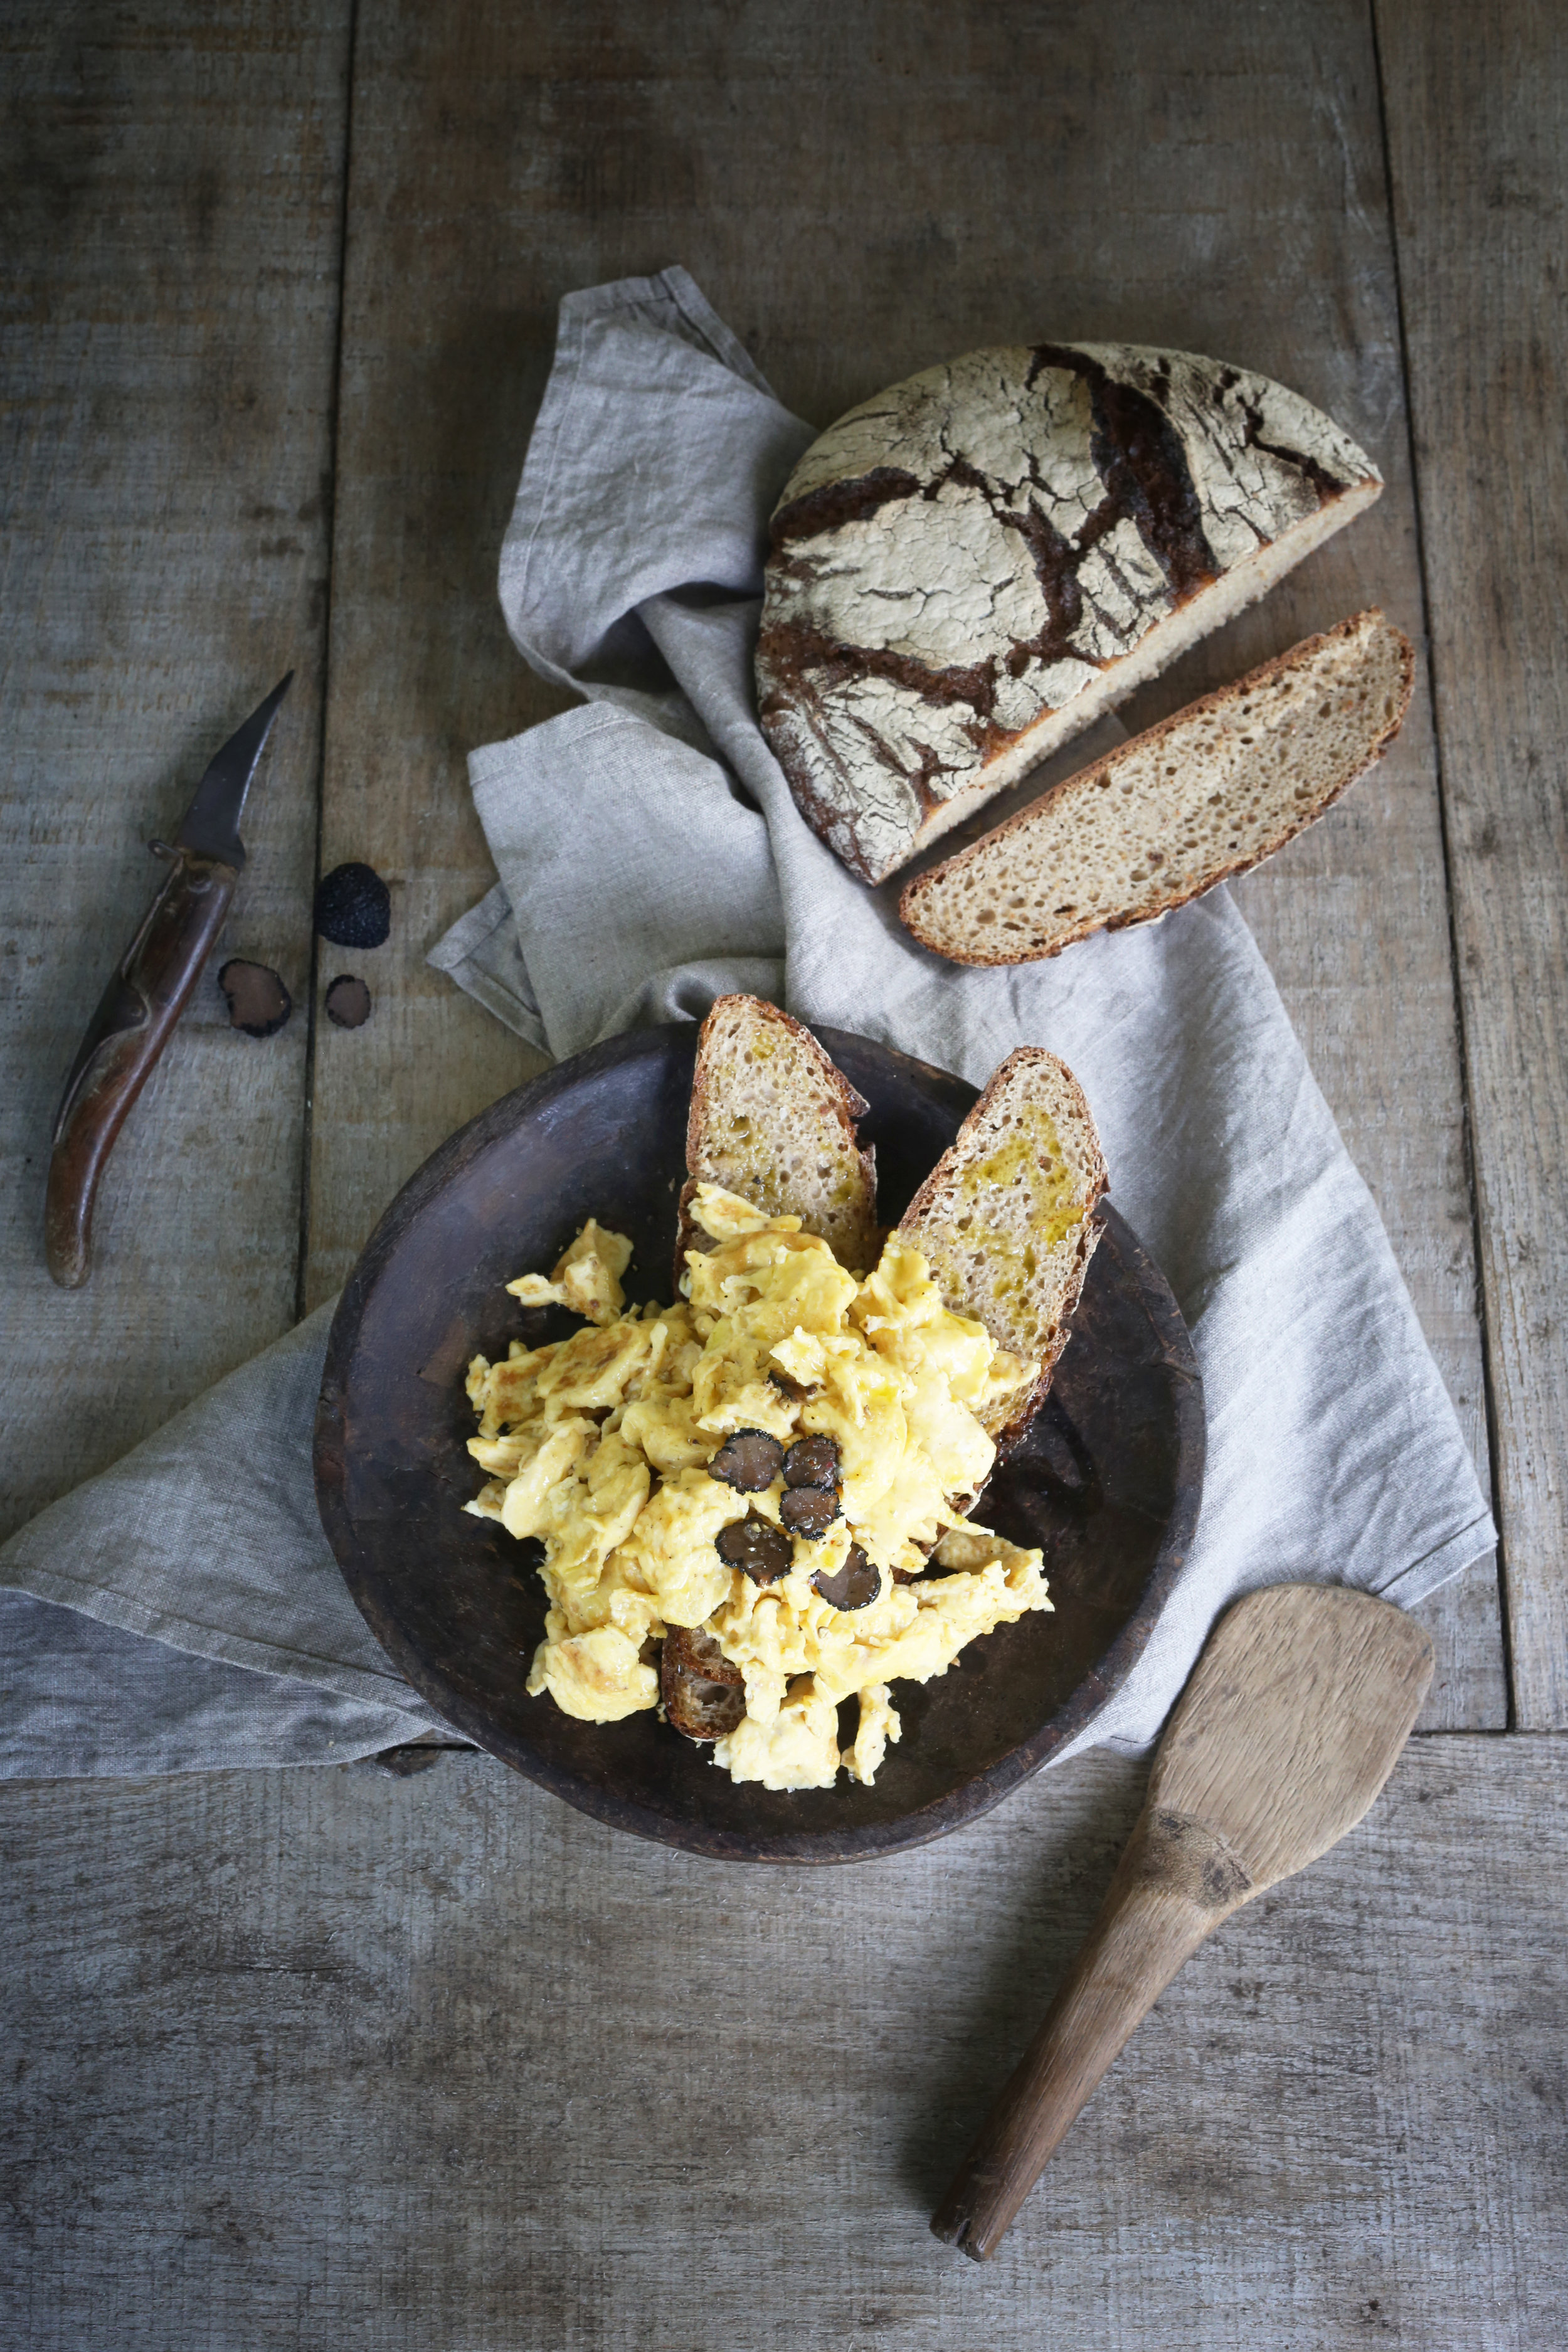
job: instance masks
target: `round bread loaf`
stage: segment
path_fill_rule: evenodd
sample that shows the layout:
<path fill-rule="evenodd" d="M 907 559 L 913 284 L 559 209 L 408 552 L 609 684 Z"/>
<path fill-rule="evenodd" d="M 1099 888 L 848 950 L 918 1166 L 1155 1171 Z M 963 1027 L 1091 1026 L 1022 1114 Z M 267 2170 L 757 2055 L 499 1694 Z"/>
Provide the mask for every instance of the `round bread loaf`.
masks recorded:
<path fill-rule="evenodd" d="M 1367 456 L 1323 414 L 1271 380 L 1197 355 L 1132 345 L 1040 345 L 975 352 L 896 385 L 841 417 L 799 460 L 773 517 L 756 667 L 760 720 L 804 814 L 855 872 L 879 881 L 1257 596 L 1381 492 L 1381 479 Z"/>

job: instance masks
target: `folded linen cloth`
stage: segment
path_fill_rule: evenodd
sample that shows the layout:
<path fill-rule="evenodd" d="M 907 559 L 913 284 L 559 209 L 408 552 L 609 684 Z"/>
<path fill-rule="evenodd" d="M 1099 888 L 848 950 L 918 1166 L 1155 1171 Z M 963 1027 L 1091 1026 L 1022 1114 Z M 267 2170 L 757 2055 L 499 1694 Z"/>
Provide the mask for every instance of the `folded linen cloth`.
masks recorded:
<path fill-rule="evenodd" d="M 1408 1605 L 1488 1549 L 1496 1533 L 1368 1192 L 1352 1167 L 1251 936 L 1223 888 L 1156 925 L 1087 940 L 1053 963 L 994 971 L 956 970 L 915 946 L 896 921 L 897 880 L 875 892 L 856 882 L 802 822 L 757 724 L 750 677 L 769 511 L 812 430 L 788 414 L 682 269 L 571 295 L 500 561 L 501 601 L 516 644 L 539 673 L 584 693 L 581 708 L 470 758 L 470 782 L 500 881 L 437 946 L 430 959 L 523 1036 L 562 1056 L 630 1024 L 700 1016 L 716 993 L 736 988 L 773 996 L 803 1018 L 860 1031 L 981 1082 L 1018 1043 L 1058 1050 L 1083 1082 L 1104 1141 L 1115 1200 L 1170 1279 L 1193 1332 L 1205 1380 L 1210 1441 L 1203 1510 L 1188 1565 L 1133 1676 L 1077 1744 L 1149 1745 L 1220 1607 L 1245 1589 L 1286 1579 L 1345 1580 Z M 0 1728 L 8 1770 L 155 1770 L 205 1764 L 337 1759 L 418 1736 L 432 1718 L 384 1661 L 348 1599 L 316 1524 L 310 1473 L 310 1419 L 325 1340 L 324 1309 L 104 1475 L 55 1506 L 0 1551 L 0 1582 L 98 1619 L 142 1659 L 119 1717 L 105 1698 L 121 1657 L 60 1640 L 58 1607 L 30 1620 L 32 1650 L 61 1677 L 49 1706 L 13 1689 Z M 157 1643 L 184 1654 L 161 1668 L 142 1654 Z"/>

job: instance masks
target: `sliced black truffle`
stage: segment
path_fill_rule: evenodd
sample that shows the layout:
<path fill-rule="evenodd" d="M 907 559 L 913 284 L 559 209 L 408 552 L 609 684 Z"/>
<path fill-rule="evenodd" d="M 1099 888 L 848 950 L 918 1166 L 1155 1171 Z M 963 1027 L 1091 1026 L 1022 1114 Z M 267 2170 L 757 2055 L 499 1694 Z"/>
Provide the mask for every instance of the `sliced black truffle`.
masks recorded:
<path fill-rule="evenodd" d="M 321 879 L 315 897 L 314 916 L 316 931 L 335 945 L 359 949 L 376 948 L 385 941 L 390 930 L 391 901 L 388 887 L 369 865 L 353 860 L 339 866 Z"/>
<path fill-rule="evenodd" d="M 724 1656 L 715 1638 L 701 1628 L 670 1627 L 665 1636 L 660 1661 L 660 1691 L 668 1720 L 679 1731 L 692 1740 L 710 1741 L 733 1731 L 745 1715 L 745 1696 L 742 1671 Z"/>
<path fill-rule="evenodd" d="M 734 1522 L 721 1530 L 715 1540 L 716 1550 L 728 1567 L 742 1570 L 757 1584 L 767 1587 L 787 1573 L 792 1566 L 793 1553 L 789 1538 L 777 1527 L 756 1512 L 750 1512 L 744 1520 Z"/>
<path fill-rule="evenodd" d="M 834 1575 L 820 1570 L 811 1579 L 816 1591 L 836 1609 L 846 1612 L 862 1609 L 877 1599 L 880 1587 L 880 1573 L 858 1545 L 852 1545 L 842 1569 Z"/>
<path fill-rule="evenodd" d="M 837 1486 L 840 1470 L 840 1449 L 836 1440 L 824 1433 L 816 1433 L 801 1438 L 790 1446 L 784 1458 L 784 1475 L 787 1486 L 794 1488 L 831 1488 Z"/>
<path fill-rule="evenodd" d="M 329 1018 L 335 1025 L 347 1029 L 358 1029 L 368 1019 L 372 1003 L 371 993 L 365 982 L 357 976 L 344 974 L 337 977 L 329 985 L 325 994 L 324 1008 Z"/>
<path fill-rule="evenodd" d="M 758 1429 L 742 1429 L 731 1433 L 710 1459 L 707 1466 L 710 1475 L 741 1492 L 761 1491 L 770 1486 L 778 1475 L 785 1451 L 777 1437 Z"/>
<path fill-rule="evenodd" d="M 838 1497 L 832 1489 L 804 1486 L 786 1488 L 780 1504 L 780 1515 L 784 1527 L 793 1533 L 814 1540 L 825 1535 L 839 1515 Z"/>
<path fill-rule="evenodd" d="M 227 1004 L 231 1025 L 258 1039 L 270 1036 L 281 1029 L 291 1013 L 291 996 L 280 976 L 272 969 L 250 961 L 230 960 L 218 971 L 218 983 Z"/>

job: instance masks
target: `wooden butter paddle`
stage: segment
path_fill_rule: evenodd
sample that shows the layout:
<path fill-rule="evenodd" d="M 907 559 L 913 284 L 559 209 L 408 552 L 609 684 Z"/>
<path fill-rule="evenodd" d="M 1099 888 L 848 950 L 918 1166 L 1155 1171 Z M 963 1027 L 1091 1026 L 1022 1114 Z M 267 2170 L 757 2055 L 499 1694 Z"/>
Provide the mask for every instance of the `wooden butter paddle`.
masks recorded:
<path fill-rule="evenodd" d="M 1433 1673 L 1432 1644 L 1419 1625 L 1395 1607 L 1350 1589 L 1288 1584 L 1260 1591 L 1237 1602 L 1216 1627 L 1168 1724 L 1153 1765 L 1144 1805 L 1090 1935 L 1025 2056 L 1004 2088 L 931 2221 L 932 2231 L 978 2262 L 991 2257 L 1053 2151 L 1132 2032 L 1194 1950 L 1232 1912 L 1326 1852 L 1362 1819 L 1384 1787 L 1417 1714 Z"/>

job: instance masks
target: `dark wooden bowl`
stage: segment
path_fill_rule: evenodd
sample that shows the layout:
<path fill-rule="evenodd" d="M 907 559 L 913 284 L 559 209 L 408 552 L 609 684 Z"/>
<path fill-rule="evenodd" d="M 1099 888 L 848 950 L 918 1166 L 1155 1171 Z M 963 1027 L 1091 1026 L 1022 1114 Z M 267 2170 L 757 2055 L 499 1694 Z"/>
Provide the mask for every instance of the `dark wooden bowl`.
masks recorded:
<path fill-rule="evenodd" d="M 1134 1665 L 1188 1549 L 1197 1517 L 1205 1444 L 1201 1387 L 1189 1336 L 1163 1277 L 1112 1209 L 1047 1408 L 987 1491 L 983 1517 L 1000 1532 L 1044 1549 L 1054 1607 L 974 1642 L 943 1678 L 895 1689 L 904 1731 L 872 1786 L 782 1793 L 740 1785 L 649 1712 L 608 1727 L 579 1723 L 523 1688 L 545 1610 L 533 1550 L 460 1509 L 482 1481 L 464 1445 L 476 1425 L 462 1388 L 468 1360 L 576 1328 L 560 1310 L 523 1313 L 501 1286 L 521 1271 L 546 1269 L 590 1213 L 634 1241 L 629 1297 L 668 1299 L 697 1026 L 690 1023 L 622 1035 L 567 1062 L 496 1104 L 437 1151 L 391 1205 L 347 1284 L 332 1325 L 316 1431 L 316 1482 L 323 1525 L 356 1602 L 397 1668 L 440 1717 L 531 1780 L 609 1824 L 723 1859 L 837 1863 L 899 1850 L 941 1835 L 991 1807 L 1091 1721 Z M 866 1131 L 877 1147 L 881 1216 L 896 1219 L 976 1097 L 962 1080 L 854 1035 L 825 1028 L 822 1043 L 871 1106 Z"/>

